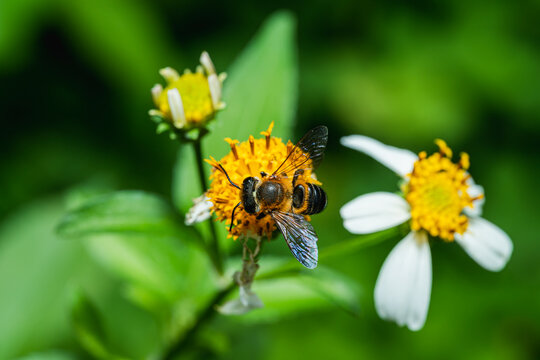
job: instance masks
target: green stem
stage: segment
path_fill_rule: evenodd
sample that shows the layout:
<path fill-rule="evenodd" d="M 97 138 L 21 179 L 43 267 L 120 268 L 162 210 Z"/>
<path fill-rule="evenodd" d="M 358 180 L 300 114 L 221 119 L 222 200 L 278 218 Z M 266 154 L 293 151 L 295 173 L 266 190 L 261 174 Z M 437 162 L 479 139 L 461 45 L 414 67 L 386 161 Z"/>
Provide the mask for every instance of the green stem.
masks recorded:
<path fill-rule="evenodd" d="M 193 345 L 194 338 L 201 327 L 213 318 L 217 312 L 215 308 L 237 285 L 233 283 L 215 295 L 206 308 L 197 316 L 197 320 L 193 327 L 185 333 L 185 335 L 176 342 L 172 344 L 166 352 L 163 357 L 164 360 L 171 360 L 178 356 L 186 349 Z"/>
<path fill-rule="evenodd" d="M 201 185 L 201 189 L 204 193 L 205 192 L 209 189 L 208 188 L 206 177 L 204 170 L 203 162 L 202 147 L 201 143 L 202 137 L 199 137 L 198 139 L 192 142 L 192 143 L 194 147 L 195 154 L 198 173 L 200 185 Z"/>
<path fill-rule="evenodd" d="M 322 249 L 319 255 L 319 259 L 326 259 L 338 256 L 346 255 L 358 250 L 377 243 L 387 240 L 396 236 L 401 233 L 401 227 L 396 227 L 371 234 L 359 236 L 347 241 L 342 241 Z"/>
<path fill-rule="evenodd" d="M 217 272 L 221 275 L 223 274 L 223 266 L 221 250 L 220 250 L 217 233 L 214 221 L 211 220 L 207 221 L 211 235 L 211 237 L 208 251 L 212 260 Z M 204 169 L 203 162 L 202 148 L 201 141 L 204 134 L 201 134 L 196 140 L 192 142 L 194 148 L 197 167 L 199 180 L 201 187 L 202 192 L 205 193 L 208 189 L 207 180 Z"/>
<path fill-rule="evenodd" d="M 372 234 L 359 236 L 352 239 L 336 243 L 320 250 L 319 255 L 319 260 L 348 255 L 355 251 L 394 237 L 401 233 L 401 227 L 396 227 L 382 231 Z M 264 272 L 255 278 L 258 280 L 277 278 L 299 272 L 304 270 L 304 269 L 297 260 L 292 260 L 268 272 Z"/>

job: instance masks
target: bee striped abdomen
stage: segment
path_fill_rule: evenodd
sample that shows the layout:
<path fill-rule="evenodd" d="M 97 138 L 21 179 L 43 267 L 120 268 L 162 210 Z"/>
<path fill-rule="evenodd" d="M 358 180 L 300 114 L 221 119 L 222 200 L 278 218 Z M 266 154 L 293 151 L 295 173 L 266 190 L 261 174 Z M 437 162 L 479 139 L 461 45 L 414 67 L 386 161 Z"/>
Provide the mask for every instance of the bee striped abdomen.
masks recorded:
<path fill-rule="evenodd" d="M 298 185 L 294 188 L 293 195 L 293 202 L 294 212 L 299 214 L 310 215 L 320 213 L 326 207 L 327 203 L 327 197 L 325 192 L 320 186 L 308 183 Z"/>
<path fill-rule="evenodd" d="M 307 199 L 308 205 L 307 209 L 305 212 L 306 215 L 316 214 L 324 210 L 327 204 L 327 197 L 325 192 L 320 186 L 309 183 L 308 186 L 309 190 Z"/>

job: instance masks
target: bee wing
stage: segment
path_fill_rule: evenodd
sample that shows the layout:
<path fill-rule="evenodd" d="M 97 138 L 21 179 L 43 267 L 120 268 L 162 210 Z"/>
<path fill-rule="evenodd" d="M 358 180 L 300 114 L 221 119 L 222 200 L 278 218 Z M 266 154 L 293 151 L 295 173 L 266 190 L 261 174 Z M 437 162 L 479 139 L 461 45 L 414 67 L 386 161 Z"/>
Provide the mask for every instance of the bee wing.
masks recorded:
<path fill-rule="evenodd" d="M 322 160 L 324 156 L 324 152 L 328 141 L 328 128 L 325 126 L 319 126 L 308 131 L 300 141 L 294 147 L 280 166 L 274 171 L 273 175 L 284 173 L 289 174 L 298 169 L 302 169 L 304 170 L 316 168 Z"/>
<path fill-rule="evenodd" d="M 317 244 L 318 238 L 312 225 L 302 216 L 294 213 L 278 212 L 272 212 L 271 214 L 287 243 L 291 251 L 298 261 L 307 268 L 312 269 L 317 266 L 318 256 L 318 251 Z"/>

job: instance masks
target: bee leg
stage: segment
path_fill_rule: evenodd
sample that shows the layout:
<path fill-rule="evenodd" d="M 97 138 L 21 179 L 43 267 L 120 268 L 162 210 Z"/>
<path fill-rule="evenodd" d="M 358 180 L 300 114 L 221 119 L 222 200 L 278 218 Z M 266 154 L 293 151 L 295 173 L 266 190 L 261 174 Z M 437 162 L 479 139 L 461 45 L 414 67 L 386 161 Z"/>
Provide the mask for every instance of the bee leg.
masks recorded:
<path fill-rule="evenodd" d="M 293 183 L 292 181 L 293 188 L 295 187 L 296 183 L 297 180 L 300 175 L 303 174 L 304 170 L 300 169 L 299 169 L 295 171 L 293 178 Z"/>
<path fill-rule="evenodd" d="M 262 178 L 266 177 L 268 174 L 266 172 L 262 171 L 260 173 Z"/>
<path fill-rule="evenodd" d="M 259 220 L 265 217 L 267 214 L 263 212 L 262 212 L 255 218 L 258 220 Z"/>
<path fill-rule="evenodd" d="M 229 232 L 231 232 L 234 221 L 234 215 L 236 210 L 239 205 L 241 205 L 241 202 L 239 202 L 233 209 L 231 217 L 231 222 L 229 230 Z"/>

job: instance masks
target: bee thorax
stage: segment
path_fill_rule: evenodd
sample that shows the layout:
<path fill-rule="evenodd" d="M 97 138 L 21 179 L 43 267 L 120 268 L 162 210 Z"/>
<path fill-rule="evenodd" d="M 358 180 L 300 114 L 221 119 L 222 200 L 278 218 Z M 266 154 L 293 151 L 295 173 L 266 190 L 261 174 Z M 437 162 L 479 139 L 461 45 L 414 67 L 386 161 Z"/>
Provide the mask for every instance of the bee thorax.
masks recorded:
<path fill-rule="evenodd" d="M 263 207 L 270 207 L 277 206 L 283 201 L 284 197 L 284 191 L 283 187 L 280 183 L 272 181 L 266 181 L 259 185 L 256 191 L 256 198 Z"/>

